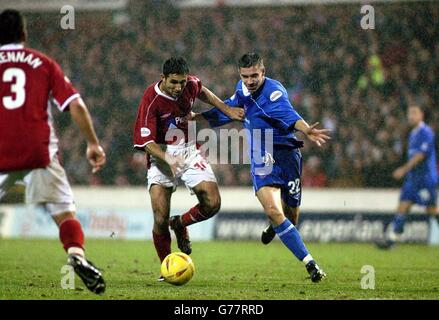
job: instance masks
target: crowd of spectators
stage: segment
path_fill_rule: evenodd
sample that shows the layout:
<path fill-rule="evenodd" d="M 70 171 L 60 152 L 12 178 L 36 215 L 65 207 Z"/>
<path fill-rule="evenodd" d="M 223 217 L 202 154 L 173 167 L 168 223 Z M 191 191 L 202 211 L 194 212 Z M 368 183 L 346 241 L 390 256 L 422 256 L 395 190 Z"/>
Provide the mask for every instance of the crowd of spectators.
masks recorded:
<path fill-rule="evenodd" d="M 305 140 L 303 185 L 311 187 L 391 187 L 400 185 L 391 178 L 392 170 L 406 160 L 406 139 L 408 130 L 405 112 L 410 103 L 420 103 L 427 108 L 428 122 L 439 134 L 439 28 L 439 2 L 375 4 L 375 29 L 363 30 L 360 24 L 362 16 L 359 4 L 284 6 L 244 8 L 228 7 L 181 9 L 173 7 L 165 1 L 130 2 L 126 10 L 115 12 L 76 12 L 75 30 L 60 28 L 60 14 L 27 14 L 31 46 L 55 58 L 81 93 L 90 109 L 101 141 L 107 152 L 108 164 L 102 172 L 93 177 L 84 156 L 84 141 L 78 138 L 78 130 L 67 115 L 56 113 L 58 133 L 61 139 L 62 160 L 73 184 L 118 185 L 144 185 L 146 173 L 144 155 L 132 149 L 132 133 L 138 105 L 145 88 L 159 79 L 163 61 L 171 55 L 182 55 L 188 60 L 192 73 L 198 76 L 208 88 L 224 99 L 232 95 L 238 77 L 236 61 L 244 52 L 256 50 L 264 57 L 267 76 L 278 80 L 284 84 L 296 109 L 310 124 L 318 120 L 323 127 L 332 129 L 332 140 L 320 149 Z M 248 165 L 214 164 L 213 168 L 221 185 L 234 186 L 252 184 Z M 194 106 L 199 111 L 210 108 L 199 101 Z M 241 124 L 233 123 L 226 127 L 241 129 Z"/>

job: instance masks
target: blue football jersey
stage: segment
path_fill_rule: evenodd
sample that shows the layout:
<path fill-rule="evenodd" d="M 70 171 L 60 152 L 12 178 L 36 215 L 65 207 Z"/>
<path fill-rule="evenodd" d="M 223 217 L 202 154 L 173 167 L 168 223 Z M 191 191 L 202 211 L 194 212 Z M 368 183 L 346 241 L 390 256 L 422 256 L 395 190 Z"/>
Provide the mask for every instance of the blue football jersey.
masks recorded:
<path fill-rule="evenodd" d="M 252 94 L 250 93 L 241 80 L 237 83 L 234 95 L 223 102 L 233 107 L 243 107 L 245 110 L 244 128 L 247 129 L 247 136 L 250 148 L 250 158 L 254 161 L 255 155 L 265 157 L 265 150 L 272 150 L 277 145 L 289 146 L 297 148 L 304 144 L 296 138 L 294 126 L 296 122 L 302 118 L 293 107 L 289 100 L 287 91 L 280 82 L 267 77 L 266 76 L 264 82 L 258 90 Z M 216 108 L 210 110 L 202 113 L 202 114 L 208 121 L 211 127 L 221 126 L 232 121 L 229 117 Z"/>
<path fill-rule="evenodd" d="M 423 181 L 428 184 L 437 184 L 437 170 L 435 144 L 435 135 L 432 129 L 424 123 L 421 124 L 410 132 L 408 144 L 408 158 L 411 159 L 417 153 L 425 153 L 425 160 L 420 163 L 407 174 L 406 178 L 415 182 L 419 182 Z"/>

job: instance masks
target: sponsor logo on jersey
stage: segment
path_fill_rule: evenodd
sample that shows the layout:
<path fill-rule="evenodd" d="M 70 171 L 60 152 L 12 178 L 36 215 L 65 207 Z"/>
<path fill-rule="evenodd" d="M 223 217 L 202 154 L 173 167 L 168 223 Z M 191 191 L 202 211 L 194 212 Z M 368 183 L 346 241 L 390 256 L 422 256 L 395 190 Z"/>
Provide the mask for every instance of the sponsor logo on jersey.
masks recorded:
<path fill-rule="evenodd" d="M 273 92 L 272 92 L 270 96 L 270 100 L 273 102 L 275 101 L 282 96 L 282 92 L 278 90 L 277 90 Z"/>
<path fill-rule="evenodd" d="M 142 127 L 140 131 L 141 137 L 146 137 L 150 135 L 151 133 L 150 129 L 146 128 L 147 127 Z"/>

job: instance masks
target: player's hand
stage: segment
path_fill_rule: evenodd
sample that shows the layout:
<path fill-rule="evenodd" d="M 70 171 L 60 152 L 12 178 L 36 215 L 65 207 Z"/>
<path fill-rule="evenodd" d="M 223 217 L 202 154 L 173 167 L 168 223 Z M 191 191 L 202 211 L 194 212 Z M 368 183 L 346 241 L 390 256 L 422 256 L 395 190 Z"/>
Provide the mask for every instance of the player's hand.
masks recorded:
<path fill-rule="evenodd" d="M 230 107 L 227 109 L 227 113 L 226 115 L 233 120 L 243 121 L 245 117 L 245 113 L 243 108 L 234 107 Z"/>
<path fill-rule="evenodd" d="M 170 168 L 172 176 L 175 177 L 183 168 L 185 164 L 185 161 L 183 157 L 181 156 L 174 156 L 167 153 L 166 154 L 165 159 Z"/>
<path fill-rule="evenodd" d="M 330 135 L 329 137 L 328 135 L 331 130 L 329 129 L 318 129 L 316 128 L 319 123 L 320 122 L 316 122 L 308 128 L 307 132 L 305 133 L 310 140 L 314 142 L 317 146 L 321 147 L 326 141 L 330 139 Z"/>
<path fill-rule="evenodd" d="M 396 169 L 393 173 L 393 178 L 397 180 L 401 180 L 406 174 L 407 173 L 404 167 L 400 167 Z"/>
<path fill-rule="evenodd" d="M 189 117 L 188 121 L 198 121 L 202 119 L 203 118 L 201 114 L 202 113 L 198 113 L 191 111 Z"/>
<path fill-rule="evenodd" d="M 87 147 L 86 155 L 88 160 L 92 167 L 92 173 L 95 173 L 99 171 L 103 167 L 106 162 L 106 156 L 104 151 L 102 147 L 98 144 L 88 144 Z"/>

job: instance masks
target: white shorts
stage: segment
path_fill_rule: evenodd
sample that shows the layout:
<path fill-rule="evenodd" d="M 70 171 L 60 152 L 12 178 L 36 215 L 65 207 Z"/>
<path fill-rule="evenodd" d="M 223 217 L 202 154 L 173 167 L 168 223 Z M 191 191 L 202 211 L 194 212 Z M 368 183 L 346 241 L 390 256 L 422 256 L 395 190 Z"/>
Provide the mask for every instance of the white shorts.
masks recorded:
<path fill-rule="evenodd" d="M 53 215 L 65 212 L 72 212 L 76 211 L 73 194 L 64 169 L 59 162 L 58 157 L 55 155 L 49 165 L 45 168 L 28 171 L 18 171 L 0 175 L 0 197 L 15 183 L 23 180 L 26 186 L 25 199 L 27 204 L 43 204 L 49 212 Z"/>
<path fill-rule="evenodd" d="M 166 152 L 174 156 L 180 156 L 184 157 L 184 167 L 177 173 L 176 177 L 172 177 L 170 170 L 168 165 L 158 161 L 153 157 L 151 157 L 151 165 L 147 173 L 148 187 L 148 191 L 154 183 L 168 188 L 172 188 L 173 193 L 176 189 L 178 184 L 178 177 L 182 180 L 191 193 L 193 195 L 193 188 L 200 183 L 204 181 L 217 182 L 215 175 L 209 163 L 201 156 L 200 152 L 196 147 L 195 143 L 190 143 L 182 146 L 174 146 L 168 145 L 166 148 Z"/>

